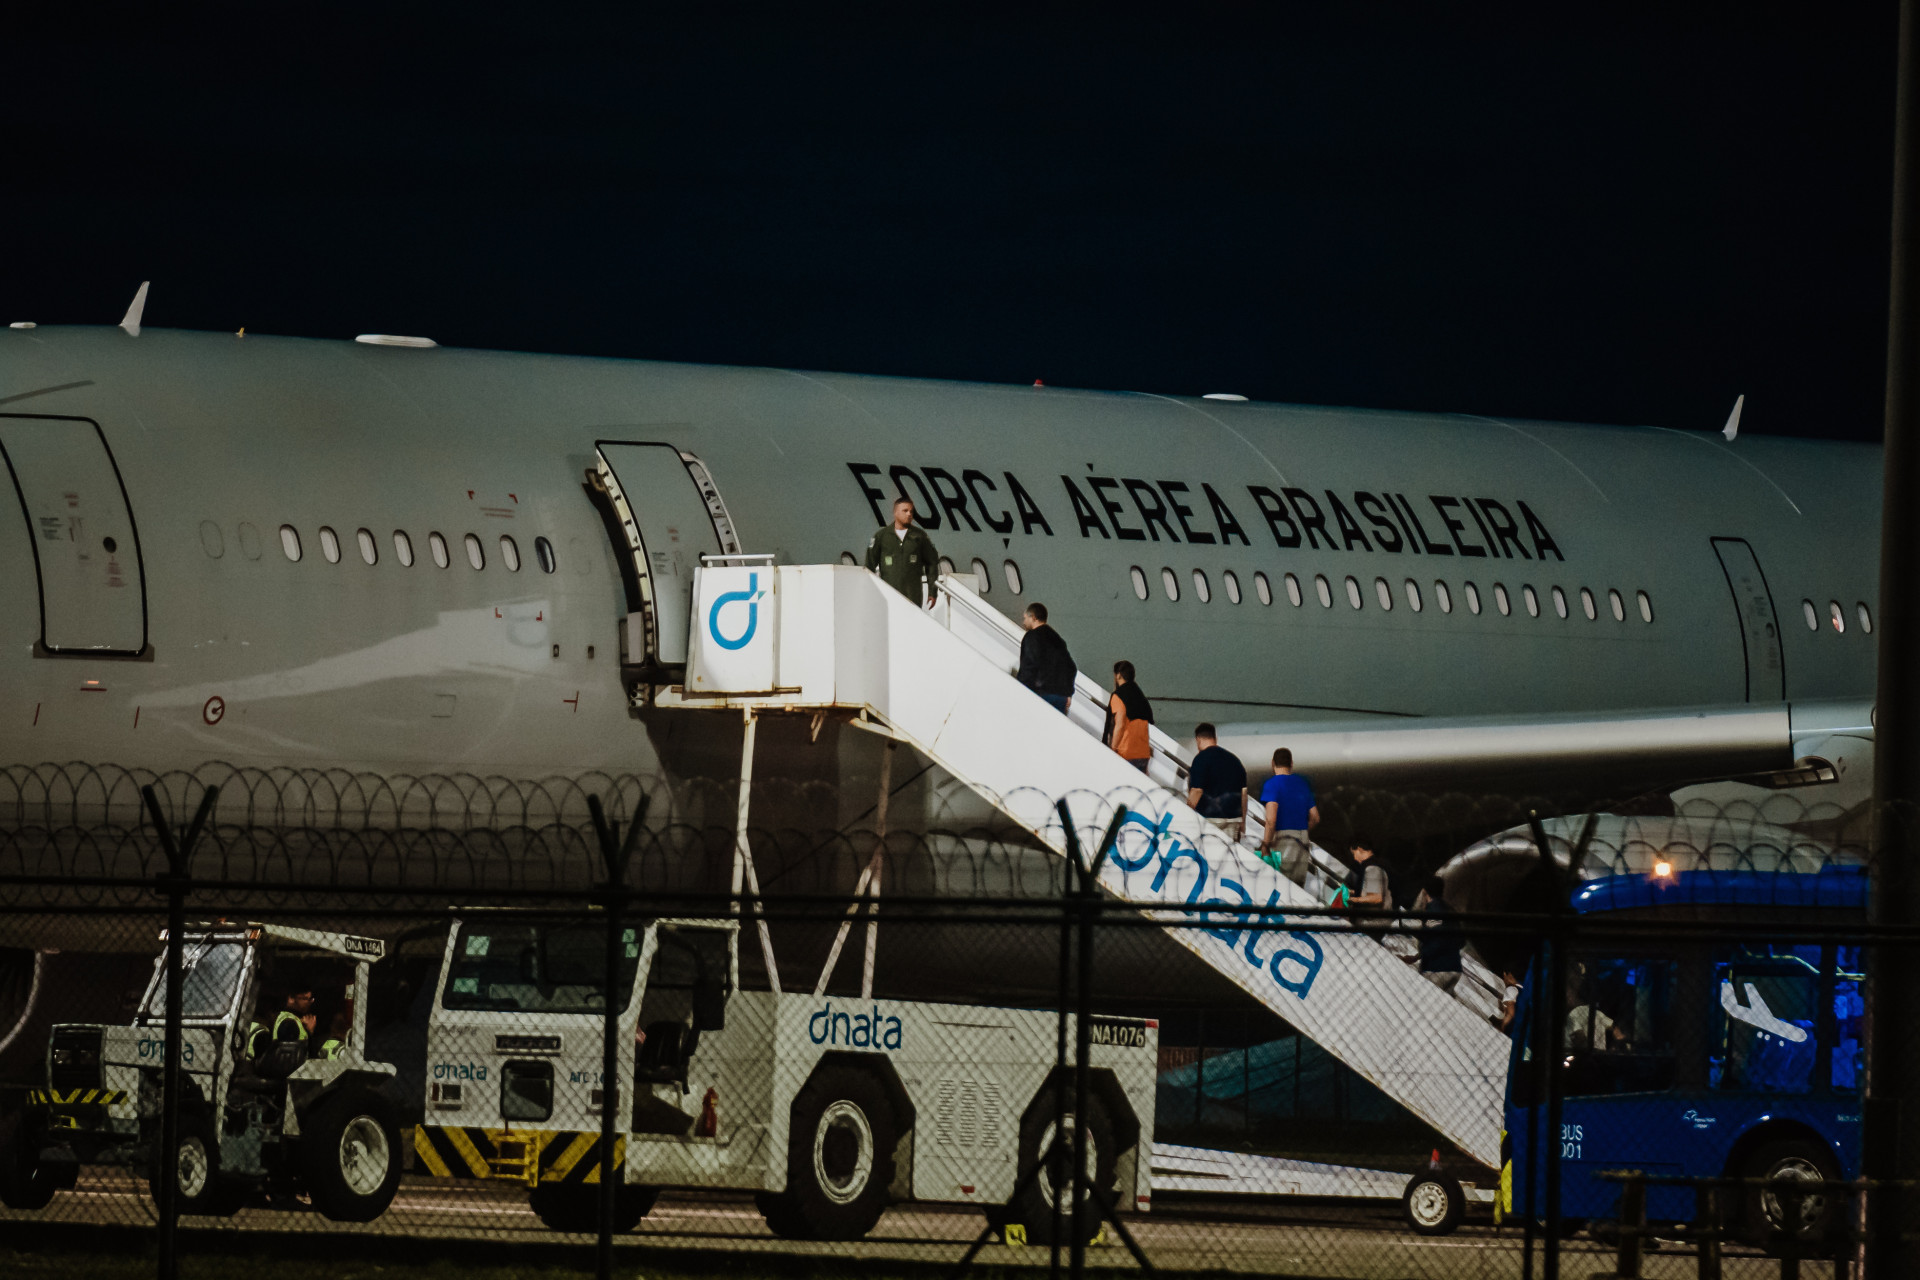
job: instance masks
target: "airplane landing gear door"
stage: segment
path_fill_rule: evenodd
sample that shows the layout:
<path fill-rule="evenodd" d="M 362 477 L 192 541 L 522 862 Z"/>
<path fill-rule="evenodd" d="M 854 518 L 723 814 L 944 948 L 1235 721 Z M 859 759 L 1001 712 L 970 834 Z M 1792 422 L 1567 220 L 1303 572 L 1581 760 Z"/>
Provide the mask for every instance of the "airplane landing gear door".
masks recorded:
<path fill-rule="evenodd" d="M 0 414 L 0 451 L 25 518 L 34 552 L 41 617 L 41 636 L 35 656 L 140 656 L 148 652 L 144 572 L 136 529 L 119 473 L 99 426 L 88 419 Z"/>
<path fill-rule="evenodd" d="M 739 551 L 731 521 L 707 470 L 698 459 L 668 444 L 597 441 L 597 466 L 588 473 L 588 489 L 602 513 L 615 544 L 629 598 L 629 614 L 624 631 L 623 664 L 649 683 L 673 683 L 682 678 L 688 652 L 693 574 L 701 555 Z"/>
<path fill-rule="evenodd" d="M 1741 626 L 1746 668 L 1746 700 L 1752 703 L 1785 700 L 1784 667 L 1779 628 L 1770 592 L 1752 549 L 1743 538 L 1713 538 L 1712 543 L 1728 582 Z"/>

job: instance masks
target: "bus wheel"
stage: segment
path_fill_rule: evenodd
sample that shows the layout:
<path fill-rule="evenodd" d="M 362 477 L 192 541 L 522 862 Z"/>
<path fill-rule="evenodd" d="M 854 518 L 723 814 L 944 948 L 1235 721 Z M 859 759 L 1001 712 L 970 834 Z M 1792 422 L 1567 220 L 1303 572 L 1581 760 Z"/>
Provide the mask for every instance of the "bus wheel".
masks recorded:
<path fill-rule="evenodd" d="M 1803 1181 L 1838 1180 L 1841 1174 L 1830 1152 L 1812 1141 L 1801 1139 L 1766 1144 L 1754 1152 L 1742 1173 L 1748 1178 Z M 1744 1190 L 1741 1234 L 1746 1241 L 1777 1255 L 1785 1250 L 1787 1212 L 1786 1197 L 1769 1188 L 1751 1187 Z M 1799 1238 L 1802 1250 L 1823 1252 L 1832 1246 L 1846 1198 L 1826 1190 L 1814 1190 L 1801 1197 Z"/>
<path fill-rule="evenodd" d="M 783 1195 L 795 1211 L 804 1238 L 836 1241 L 860 1239 L 879 1222 L 895 1172 L 893 1155 L 899 1136 L 890 1101 L 877 1078 L 865 1071 L 843 1067 L 829 1067 L 817 1072 L 794 1100 L 789 1136 L 788 1185 Z M 770 1216 L 768 1225 L 779 1231 L 785 1220 L 779 1224 Z"/>
<path fill-rule="evenodd" d="M 40 1162 L 41 1126 L 25 1113 L 16 1110 L 0 1114 L 0 1204 L 14 1210 L 37 1210 L 45 1207 L 51 1200 L 58 1186 L 52 1171 Z"/>
<path fill-rule="evenodd" d="M 1031 1110 L 1020 1130 L 1019 1167 L 1026 1189 L 1010 1207 L 1010 1221 L 1023 1225 L 1030 1244 L 1052 1245 L 1055 1199 L 1060 1195 L 1063 1239 L 1071 1236 L 1073 1201 L 1080 1202 L 1082 1233 L 1088 1242 L 1096 1237 L 1102 1225 L 1099 1208 L 1085 1194 L 1061 1195 L 1072 1176 L 1072 1151 L 1076 1136 L 1076 1116 L 1068 1110 L 1057 1163 L 1028 1177 L 1054 1140 L 1055 1116 L 1050 1094 Z M 1090 1183 L 1110 1203 L 1117 1175 L 1118 1151 L 1114 1128 L 1099 1097 L 1089 1096 L 1085 1131 Z"/>
<path fill-rule="evenodd" d="M 302 1182 L 316 1210 L 333 1221 L 368 1222 L 384 1213 L 395 1196 L 402 1169 L 396 1110 L 386 1098 L 364 1087 L 350 1086 L 320 1102 L 311 1113 L 300 1117 L 302 1129 L 298 1157 Z"/>
<path fill-rule="evenodd" d="M 1415 1175 L 1408 1184 L 1402 1196 L 1403 1212 L 1411 1231 L 1424 1236 L 1440 1236 L 1450 1234 L 1457 1228 L 1464 1214 L 1465 1202 L 1463 1190 L 1457 1180 L 1443 1173 L 1430 1171 Z"/>

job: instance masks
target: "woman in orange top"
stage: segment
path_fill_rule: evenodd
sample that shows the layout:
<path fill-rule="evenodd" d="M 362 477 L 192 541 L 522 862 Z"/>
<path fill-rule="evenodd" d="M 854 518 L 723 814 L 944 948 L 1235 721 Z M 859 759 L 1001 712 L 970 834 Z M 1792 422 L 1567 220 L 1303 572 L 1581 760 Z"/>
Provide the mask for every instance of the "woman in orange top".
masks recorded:
<path fill-rule="evenodd" d="M 1151 754 L 1148 727 L 1154 722 L 1150 703 L 1135 681 L 1134 667 L 1130 662 L 1123 660 L 1114 664 L 1114 691 L 1110 698 L 1105 741 L 1114 751 L 1144 773 L 1147 769 Z"/>

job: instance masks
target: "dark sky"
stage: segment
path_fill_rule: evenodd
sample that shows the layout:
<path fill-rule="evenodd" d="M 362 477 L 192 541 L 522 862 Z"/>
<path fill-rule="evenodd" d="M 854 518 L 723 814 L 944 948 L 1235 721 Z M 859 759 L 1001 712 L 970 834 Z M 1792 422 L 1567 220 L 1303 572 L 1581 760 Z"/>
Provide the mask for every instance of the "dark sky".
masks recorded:
<path fill-rule="evenodd" d="M 1716 429 L 1741 391 L 1747 430 L 1877 440 L 1880 427 L 1896 6 L 1614 5 L 1604 14 L 1334 0 L 1321 4 L 847 8 L 730 6 L 259 6 L 142 16 L 8 17 L 4 319 L 111 324 L 141 279 L 153 279 L 149 324 L 333 337 L 369 331 L 427 334 L 445 344 L 1188 393 L 1233 391 L 1268 399 Z"/>

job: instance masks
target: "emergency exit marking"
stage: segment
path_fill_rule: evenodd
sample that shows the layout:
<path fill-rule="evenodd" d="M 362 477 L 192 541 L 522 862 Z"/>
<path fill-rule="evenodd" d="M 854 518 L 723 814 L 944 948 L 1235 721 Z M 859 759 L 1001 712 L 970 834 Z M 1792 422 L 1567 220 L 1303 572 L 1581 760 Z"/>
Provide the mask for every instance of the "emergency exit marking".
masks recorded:
<path fill-rule="evenodd" d="M 579 697 L 579 693 L 577 690 L 572 699 L 562 699 L 563 704 L 567 704 L 572 706 L 575 713 L 577 712 Z"/>
<path fill-rule="evenodd" d="M 203 720 L 208 726 L 217 725 L 223 719 L 226 707 L 222 697 L 216 695 L 209 698 L 203 706 Z"/>

